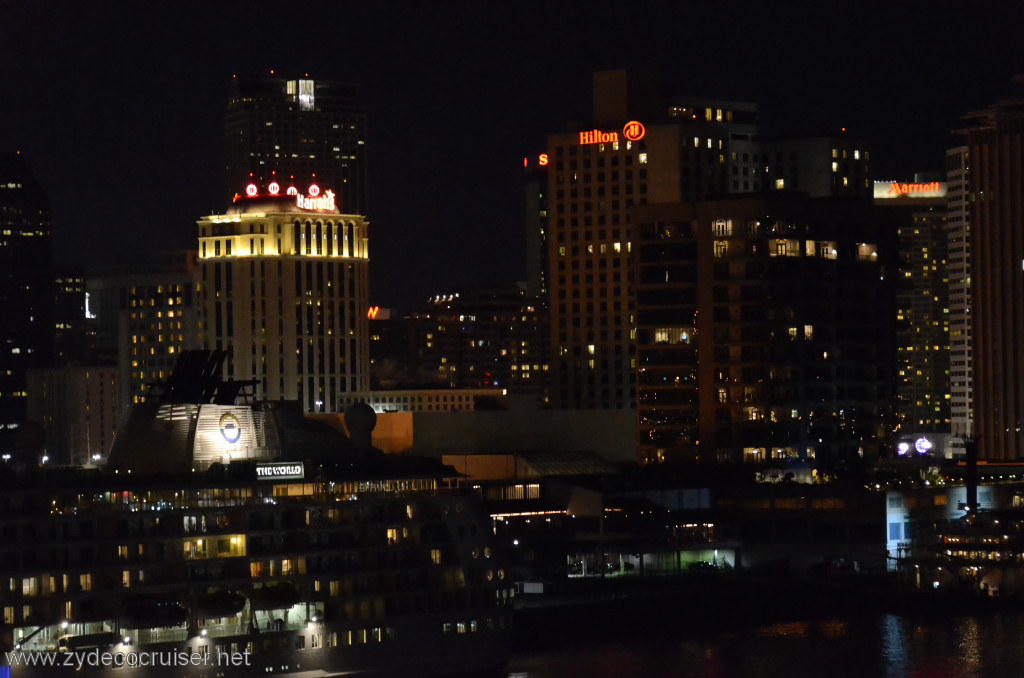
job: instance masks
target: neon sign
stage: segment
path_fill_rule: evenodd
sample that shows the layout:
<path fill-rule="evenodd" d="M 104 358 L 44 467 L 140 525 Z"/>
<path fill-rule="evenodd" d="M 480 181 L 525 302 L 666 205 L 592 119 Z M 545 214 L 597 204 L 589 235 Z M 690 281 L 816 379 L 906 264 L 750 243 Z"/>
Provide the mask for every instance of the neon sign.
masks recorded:
<path fill-rule="evenodd" d="M 630 141 L 637 141 L 643 138 L 645 134 L 645 128 L 643 124 L 634 120 L 633 121 L 627 122 L 623 129 L 623 136 Z"/>
<path fill-rule="evenodd" d="M 284 191 L 285 195 L 295 198 L 296 206 L 300 209 L 322 211 L 333 211 L 337 210 L 335 193 L 330 190 L 323 190 L 316 184 L 312 184 L 308 187 L 306 195 L 300 194 L 295 186 L 288 186 Z M 274 181 L 266 186 L 266 195 L 273 197 L 279 197 L 282 191 L 282 186 L 278 182 Z M 249 198 L 257 198 L 261 195 L 259 187 L 254 183 L 249 183 L 245 188 L 245 196 Z M 242 196 L 236 193 L 232 202 L 237 202 Z"/>
<path fill-rule="evenodd" d="M 380 310 L 380 306 L 372 306 L 368 308 L 367 317 L 370 319 L 376 319 Z"/>
<path fill-rule="evenodd" d="M 584 145 L 602 143 L 617 143 L 619 140 L 619 132 L 608 132 L 597 129 L 594 130 L 579 132 L 579 144 Z M 646 131 L 644 125 L 638 121 L 632 120 L 625 124 L 622 131 L 622 136 L 628 141 L 637 141 L 643 138 Z"/>
<path fill-rule="evenodd" d="M 579 144 L 584 145 L 600 143 L 613 143 L 618 142 L 618 132 L 604 132 L 595 128 L 595 130 L 587 131 L 579 133 Z"/>
<path fill-rule="evenodd" d="M 947 192 L 947 182 L 934 181 L 925 183 L 909 183 L 877 181 L 874 185 L 873 198 L 878 199 L 917 198 L 940 198 L 945 196 Z"/>
<path fill-rule="evenodd" d="M 296 195 L 296 204 L 300 209 L 311 210 L 323 210 L 332 211 L 336 209 L 335 204 L 335 194 L 330 190 L 325 191 L 323 196 L 316 197 L 319 192 L 319 188 L 314 185 L 310 187 L 310 196 Z M 316 192 L 312 191 L 316 188 Z"/>
<path fill-rule="evenodd" d="M 549 156 L 546 152 L 538 155 L 538 166 L 543 167 L 549 165 Z M 523 159 L 523 164 L 524 168 L 529 168 L 529 158 L 525 157 Z"/>
<path fill-rule="evenodd" d="M 304 479 L 304 465 L 301 463 L 261 463 L 257 464 L 256 471 L 257 478 L 261 480 L 279 480 Z"/>

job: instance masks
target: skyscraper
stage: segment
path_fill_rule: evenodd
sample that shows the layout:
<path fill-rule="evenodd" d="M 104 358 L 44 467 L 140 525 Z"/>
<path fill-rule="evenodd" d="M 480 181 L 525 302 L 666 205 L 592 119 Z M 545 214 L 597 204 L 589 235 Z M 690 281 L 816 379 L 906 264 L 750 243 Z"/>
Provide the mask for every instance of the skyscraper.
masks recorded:
<path fill-rule="evenodd" d="M 1020 226 L 1024 223 L 1024 98 L 997 102 L 987 109 L 969 114 L 966 132 L 970 169 L 968 174 L 971 268 L 972 328 L 974 384 L 974 434 L 978 439 L 979 458 L 993 460 L 1017 460 L 1024 457 L 1024 355 L 1024 234 Z"/>
<path fill-rule="evenodd" d="M 0 305 L 4 309 L 0 316 L 0 445 L 7 454 L 18 429 L 27 421 L 27 370 L 49 366 L 52 359 L 54 336 L 53 308 L 54 304 L 54 280 L 52 272 L 51 229 L 47 198 L 20 153 L 0 154 Z"/>
<path fill-rule="evenodd" d="M 826 468 L 874 451 L 888 400 L 891 318 L 883 303 L 892 297 L 884 273 L 885 233 L 866 199 L 812 199 L 801 193 L 780 192 L 756 196 L 640 207 L 635 211 L 639 453 L 641 462 L 682 461 L 759 463 L 813 460 Z"/>
<path fill-rule="evenodd" d="M 635 310 L 631 287 L 633 282 L 632 249 L 636 235 L 630 218 L 634 205 L 681 202 L 731 192 L 734 173 L 739 187 L 743 176 L 748 176 L 748 191 L 761 189 L 752 182 L 760 162 L 752 147 L 756 124 L 756 108 L 751 104 L 696 100 L 673 100 L 665 97 L 657 84 L 619 70 L 594 74 L 594 118 L 586 126 L 547 137 L 548 296 L 551 324 L 552 405 L 563 408 L 629 408 L 635 405 Z"/>
<path fill-rule="evenodd" d="M 225 195 L 229 196 L 251 182 L 264 187 L 274 181 L 305 187 L 313 183 L 333 188 L 339 208 L 346 214 L 367 214 L 366 117 L 358 102 L 358 93 L 353 85 L 309 79 L 267 78 L 234 78 L 225 118 Z"/>
<path fill-rule="evenodd" d="M 912 182 L 875 182 L 875 205 L 885 210 L 895 226 L 899 261 L 895 277 L 896 319 L 896 417 L 901 441 L 909 443 L 916 441 L 925 433 L 928 444 L 943 444 L 950 429 L 950 371 L 948 241 L 946 226 L 946 183 L 917 175 Z"/>
<path fill-rule="evenodd" d="M 973 436 L 973 380 L 971 326 L 970 208 L 968 179 L 969 173 L 969 159 L 967 146 L 960 146 L 946 151 L 949 302 L 951 426 L 953 436 Z M 953 444 L 959 448 L 960 442 L 954 438 Z"/>
<path fill-rule="evenodd" d="M 339 412 L 339 393 L 367 390 L 369 386 L 368 279 L 368 223 L 362 216 L 342 213 L 336 205 L 333 190 L 312 184 L 301 190 L 271 182 L 263 187 L 253 183 L 239 189 L 244 194 L 226 214 L 206 216 L 199 220 L 200 303 L 205 347 L 228 351 L 227 378 L 254 382 L 254 396 L 260 399 L 301 401 L 305 412 Z"/>
<path fill-rule="evenodd" d="M 99 271 L 89 280 L 90 308 L 96 317 L 99 346 L 117 355 L 117 364 L 121 371 L 119 403 L 121 412 L 145 398 L 149 385 L 163 381 L 170 374 L 182 353 L 199 347 L 200 319 L 197 297 L 199 274 L 196 250 L 162 253 L 157 260 L 112 267 Z"/>

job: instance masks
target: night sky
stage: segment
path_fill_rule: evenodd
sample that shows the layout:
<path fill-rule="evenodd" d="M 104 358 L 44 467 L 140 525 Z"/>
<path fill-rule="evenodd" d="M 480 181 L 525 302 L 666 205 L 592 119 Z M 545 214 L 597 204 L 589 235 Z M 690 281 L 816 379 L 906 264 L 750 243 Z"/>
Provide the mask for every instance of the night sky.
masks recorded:
<path fill-rule="evenodd" d="M 706 2 L 363 2 L 169 2 L 0 0 L 0 151 L 20 150 L 51 197 L 57 262 L 88 267 L 128 260 L 153 251 L 194 247 L 197 217 L 225 209 L 227 196 L 221 195 L 222 122 L 232 76 L 278 75 L 352 81 L 360 86 L 369 121 L 372 303 L 410 310 L 433 294 L 471 284 L 514 281 L 525 278 L 522 157 L 542 150 L 546 135 L 589 117 L 591 77 L 594 70 L 629 68 L 659 74 L 678 94 L 757 102 L 763 133 L 840 128 L 870 143 L 876 179 L 907 178 L 915 171 L 939 171 L 963 114 L 1020 92 L 1008 79 L 1024 70 L 1022 2 Z"/>

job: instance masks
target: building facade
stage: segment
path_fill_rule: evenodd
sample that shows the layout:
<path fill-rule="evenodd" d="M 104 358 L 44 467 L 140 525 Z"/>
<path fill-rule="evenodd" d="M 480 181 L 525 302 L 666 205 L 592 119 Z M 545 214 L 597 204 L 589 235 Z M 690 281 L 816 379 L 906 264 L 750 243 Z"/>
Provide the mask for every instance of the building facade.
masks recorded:
<path fill-rule="evenodd" d="M 528 221 L 542 231 L 547 244 L 547 265 L 542 272 L 548 293 L 553 406 L 564 408 L 626 408 L 635 407 L 637 317 L 633 287 L 637 283 L 632 254 L 638 237 L 632 214 L 646 205 L 686 203 L 752 193 L 797 190 L 814 197 L 870 197 L 869 150 L 843 133 L 759 139 L 756 105 L 749 103 L 673 97 L 649 78 L 621 71 L 595 73 L 592 122 L 548 137 L 547 148 L 535 164 L 527 157 L 526 168 L 548 173 L 545 190 L 528 189 Z"/>
<path fill-rule="evenodd" d="M 368 214 L 366 145 L 367 126 L 365 113 L 359 104 L 357 91 L 354 85 L 319 80 L 267 78 L 234 78 L 225 118 L 225 180 L 228 197 L 250 182 L 264 187 L 273 181 L 305 187 L 312 183 L 332 187 L 339 207 L 347 214 Z"/>
<path fill-rule="evenodd" d="M 956 435 L 973 436 L 973 380 L 971 326 L 971 264 L 969 192 L 969 157 L 967 146 L 959 146 L 946 152 L 948 264 L 949 293 L 951 421 L 951 430 Z M 959 451 L 963 445 L 954 441 Z"/>
<path fill-rule="evenodd" d="M 1024 344 L 1019 340 L 1024 331 L 1024 240 L 1020 227 L 1024 220 L 1024 98 L 997 102 L 988 109 L 967 115 L 967 152 L 970 162 L 968 177 L 970 240 L 971 327 L 973 346 L 974 405 L 973 434 L 978 440 L 978 457 L 990 460 L 1016 460 L 1024 456 L 1024 381 L 1019 378 L 1024 371 Z"/>
<path fill-rule="evenodd" d="M 536 297 L 529 296 L 517 285 L 468 288 L 456 294 L 437 295 L 429 300 L 424 314 L 430 320 L 416 324 L 419 365 L 436 371 L 441 382 L 452 388 L 503 388 L 512 393 L 545 393 L 548 381 L 547 332 L 546 317 Z"/>
<path fill-rule="evenodd" d="M 198 304 L 199 269 L 196 250 L 163 253 L 156 261 L 109 268 L 97 272 L 88 279 L 89 313 L 95 315 L 98 352 L 117 354 L 116 362 L 121 374 L 120 382 L 119 412 L 125 412 L 129 405 L 143 400 L 150 386 L 167 378 L 183 352 L 197 348 L 200 342 L 201 320 Z"/>
<path fill-rule="evenodd" d="M 947 182 L 924 179 L 920 175 L 910 182 L 875 182 L 875 205 L 886 210 L 895 222 L 899 262 L 895 281 L 896 307 L 896 421 L 899 439 L 908 443 L 919 440 L 922 434 L 949 433 L 951 420 L 950 347 L 948 248 L 946 196 Z"/>
<path fill-rule="evenodd" d="M 368 273 L 368 223 L 362 216 L 342 213 L 335 204 L 333 191 L 311 184 L 302 194 L 288 195 L 286 189 L 273 182 L 257 189 L 255 184 L 227 213 L 199 219 L 200 305 L 205 348 L 228 351 L 225 377 L 238 381 L 253 381 L 255 399 L 300 401 L 305 412 L 338 412 L 342 393 L 369 390 Z"/>
<path fill-rule="evenodd" d="M 53 357 L 54 319 L 54 278 L 52 272 L 52 237 L 47 198 L 24 159 L 18 153 L 0 154 L 0 302 L 4 310 L 0 317 L 0 445 L 6 455 L 17 444 L 18 430 L 27 422 L 27 370 L 49 366 Z"/>
<path fill-rule="evenodd" d="M 553 406 L 561 408 L 621 409 L 635 407 L 635 309 L 631 286 L 633 282 L 632 249 L 636 236 L 630 216 L 635 205 L 670 203 L 729 193 L 732 181 L 756 169 L 759 160 L 750 153 L 757 115 L 754 105 L 713 101 L 673 101 L 662 96 L 658 86 L 620 70 L 594 74 L 594 111 L 591 125 L 547 137 L 547 190 L 548 293 Z"/>
<path fill-rule="evenodd" d="M 120 370 L 114 366 L 66 366 L 29 371 L 29 415 L 44 426 L 45 452 L 48 464 L 81 466 L 102 461 L 113 442 L 114 436 L 120 417 Z"/>
<path fill-rule="evenodd" d="M 890 395 L 888 391 L 892 318 L 883 306 L 891 296 L 885 263 L 888 236 L 868 201 L 857 199 L 811 199 L 802 194 L 780 192 L 764 196 L 650 206 L 637 209 L 636 273 L 639 455 L 642 462 L 684 461 L 748 463 L 810 461 L 829 470 L 858 457 L 873 454 L 884 425 Z"/>

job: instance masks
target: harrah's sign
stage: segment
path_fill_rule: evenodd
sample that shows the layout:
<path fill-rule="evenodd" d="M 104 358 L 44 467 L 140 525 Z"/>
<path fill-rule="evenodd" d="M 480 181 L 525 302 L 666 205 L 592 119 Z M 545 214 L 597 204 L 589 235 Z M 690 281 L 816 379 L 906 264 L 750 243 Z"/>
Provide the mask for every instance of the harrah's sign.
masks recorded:
<path fill-rule="evenodd" d="M 316 184 L 312 184 L 308 187 L 306 195 L 300 194 L 294 186 L 287 187 L 284 191 L 285 195 L 295 197 L 297 208 L 305 210 L 326 211 L 332 211 L 336 210 L 335 192 L 326 189 L 321 195 L 321 188 Z M 270 183 L 266 189 L 266 195 L 275 198 L 281 196 L 282 186 L 275 181 Z M 245 193 L 248 198 L 259 198 L 261 194 L 259 188 L 256 184 L 250 183 L 245 187 Z M 237 202 L 241 197 L 237 192 L 232 201 Z"/>
<path fill-rule="evenodd" d="M 582 145 L 602 143 L 615 143 L 619 141 L 619 133 L 614 131 L 609 132 L 596 129 L 594 130 L 579 132 L 579 144 Z M 642 123 L 634 120 L 626 123 L 622 131 L 622 137 L 629 141 L 637 141 L 643 138 L 645 132 L 645 128 Z"/>
<path fill-rule="evenodd" d="M 300 194 L 296 196 L 296 203 L 298 208 L 308 210 L 322 210 L 331 211 L 335 210 L 335 194 L 330 190 L 326 190 L 322 196 L 304 196 Z"/>

